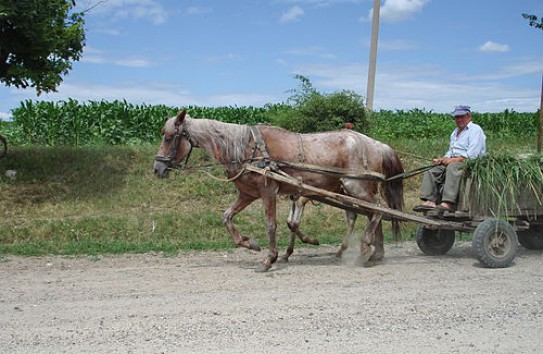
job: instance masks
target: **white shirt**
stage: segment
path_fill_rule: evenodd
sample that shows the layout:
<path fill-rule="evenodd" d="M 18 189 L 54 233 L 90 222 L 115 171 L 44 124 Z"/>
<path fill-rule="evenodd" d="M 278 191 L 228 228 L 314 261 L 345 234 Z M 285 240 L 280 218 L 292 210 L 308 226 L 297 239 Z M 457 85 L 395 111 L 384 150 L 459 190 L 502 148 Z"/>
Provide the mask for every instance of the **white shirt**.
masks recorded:
<path fill-rule="evenodd" d="M 449 149 L 444 156 L 448 158 L 455 157 L 474 158 L 486 155 L 486 137 L 480 126 L 472 122 L 470 122 L 464 129 L 458 137 L 457 135 L 458 127 L 452 132 L 450 139 Z"/>

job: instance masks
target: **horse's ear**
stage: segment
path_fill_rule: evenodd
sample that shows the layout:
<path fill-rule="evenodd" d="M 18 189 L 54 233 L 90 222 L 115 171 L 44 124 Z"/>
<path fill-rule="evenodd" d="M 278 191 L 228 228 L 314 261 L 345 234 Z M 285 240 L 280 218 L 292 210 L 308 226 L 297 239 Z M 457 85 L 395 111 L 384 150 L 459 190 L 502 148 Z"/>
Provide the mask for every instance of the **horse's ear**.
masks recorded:
<path fill-rule="evenodd" d="M 183 110 L 178 113 L 178 114 L 175 121 L 175 125 L 176 127 L 182 124 L 185 118 L 187 112 L 185 111 L 187 110 Z"/>

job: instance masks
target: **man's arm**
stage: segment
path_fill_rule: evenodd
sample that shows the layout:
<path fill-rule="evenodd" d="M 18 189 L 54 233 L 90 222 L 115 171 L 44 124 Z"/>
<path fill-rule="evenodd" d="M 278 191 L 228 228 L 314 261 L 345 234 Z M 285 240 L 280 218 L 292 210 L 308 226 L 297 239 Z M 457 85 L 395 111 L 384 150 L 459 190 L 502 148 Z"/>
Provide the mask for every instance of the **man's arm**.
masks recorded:
<path fill-rule="evenodd" d="M 482 156 L 486 154 L 486 137 L 482 129 L 478 128 L 479 129 L 474 129 L 470 132 L 468 149 L 467 150 L 467 158 L 476 158 Z"/>
<path fill-rule="evenodd" d="M 444 165 L 446 166 L 454 162 L 462 162 L 466 159 L 463 157 L 442 157 L 444 158 L 439 158 L 433 159 L 434 164 L 439 165 Z"/>

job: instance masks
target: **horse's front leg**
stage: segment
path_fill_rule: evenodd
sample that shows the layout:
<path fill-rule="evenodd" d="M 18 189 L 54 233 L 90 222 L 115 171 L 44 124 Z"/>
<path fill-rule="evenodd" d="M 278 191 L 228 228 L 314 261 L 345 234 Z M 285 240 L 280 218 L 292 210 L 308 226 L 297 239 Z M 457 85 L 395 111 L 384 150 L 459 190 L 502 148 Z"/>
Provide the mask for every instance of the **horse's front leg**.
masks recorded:
<path fill-rule="evenodd" d="M 224 214 L 223 219 L 223 223 L 231 235 L 236 245 L 250 249 L 260 251 L 261 249 L 256 242 L 255 242 L 248 237 L 242 236 L 233 224 L 233 217 L 253 202 L 257 198 L 244 194 L 240 192 L 238 195 L 238 198 L 234 203 Z"/>
<path fill-rule="evenodd" d="M 276 195 L 274 194 L 269 196 L 263 196 L 262 199 L 264 207 L 265 215 L 266 234 L 268 238 L 269 242 L 269 249 L 268 254 L 264 260 L 256 267 L 255 272 L 265 272 L 270 269 L 273 263 L 275 263 L 278 257 L 277 243 L 276 232 L 277 227 L 276 216 Z"/>

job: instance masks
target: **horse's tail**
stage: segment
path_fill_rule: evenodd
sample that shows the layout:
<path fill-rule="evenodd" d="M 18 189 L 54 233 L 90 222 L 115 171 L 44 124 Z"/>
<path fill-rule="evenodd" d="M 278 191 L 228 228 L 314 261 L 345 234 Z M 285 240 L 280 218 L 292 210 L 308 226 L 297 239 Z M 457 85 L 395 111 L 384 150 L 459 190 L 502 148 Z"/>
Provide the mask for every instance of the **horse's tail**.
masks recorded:
<path fill-rule="evenodd" d="M 389 207 L 400 211 L 404 209 L 403 186 L 403 178 L 398 178 L 390 181 L 384 182 L 384 193 L 386 201 Z M 382 169 L 386 177 L 388 178 L 399 175 L 404 172 L 404 169 L 400 159 L 394 150 L 390 149 L 383 155 L 382 165 Z M 392 229 L 394 238 L 397 242 L 401 237 L 400 222 L 396 219 L 392 219 Z"/>

